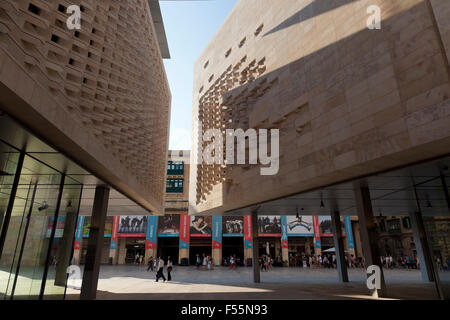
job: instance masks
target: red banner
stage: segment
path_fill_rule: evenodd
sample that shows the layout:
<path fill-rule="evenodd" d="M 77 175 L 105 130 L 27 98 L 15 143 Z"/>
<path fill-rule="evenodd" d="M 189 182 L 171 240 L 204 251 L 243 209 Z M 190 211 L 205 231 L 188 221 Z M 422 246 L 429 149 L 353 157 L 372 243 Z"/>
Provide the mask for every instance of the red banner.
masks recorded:
<path fill-rule="evenodd" d="M 315 247 L 317 248 L 321 248 L 321 241 L 320 236 L 319 221 L 318 216 L 313 216 L 313 223 L 314 233 Z"/>
<path fill-rule="evenodd" d="M 119 224 L 120 220 L 120 216 L 114 216 L 113 223 L 112 231 L 111 236 L 111 241 L 117 242 L 118 232 Z"/>
<path fill-rule="evenodd" d="M 244 216 L 244 239 L 248 241 L 252 241 L 252 237 L 251 222 L 251 216 Z"/>
<path fill-rule="evenodd" d="M 179 240 L 187 244 L 189 244 L 190 236 L 190 216 L 186 213 L 180 215 L 180 238 Z"/>
<path fill-rule="evenodd" d="M 252 248 L 252 239 L 251 220 L 251 216 L 244 216 L 244 248 L 249 249 L 247 248 Z"/>

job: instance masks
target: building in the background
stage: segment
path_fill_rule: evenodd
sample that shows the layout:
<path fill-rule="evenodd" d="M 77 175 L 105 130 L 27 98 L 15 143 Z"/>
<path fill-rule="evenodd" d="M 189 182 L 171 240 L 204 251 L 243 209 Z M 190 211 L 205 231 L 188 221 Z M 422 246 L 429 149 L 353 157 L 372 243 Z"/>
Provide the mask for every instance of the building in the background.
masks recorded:
<path fill-rule="evenodd" d="M 108 256 L 103 235 L 104 225 L 111 226 L 112 220 L 105 218 L 124 208 L 135 208 L 139 215 L 163 215 L 165 176 L 171 96 L 162 59 L 169 56 L 158 2 L 153 0 L 119 1 L 75 1 L 81 13 L 81 28 L 69 30 L 67 22 L 70 16 L 67 12 L 70 1 L 1 0 L 0 5 L 0 270 L 0 299 L 17 297 L 35 299 L 50 296 L 55 299 L 64 297 L 67 277 L 66 271 L 71 259 L 77 216 L 86 216 L 85 224 L 92 224 L 87 250 L 93 259 L 87 259 L 91 272 L 85 272 L 81 294 L 82 299 L 95 299 L 98 276 L 99 255 L 104 262 Z M 76 233 L 75 245 L 82 250 L 82 234 Z"/>
<path fill-rule="evenodd" d="M 229 15 L 196 61 L 194 69 L 190 200 L 189 215 L 250 215 L 259 221 L 260 234 L 253 239 L 261 249 L 261 242 L 266 243 L 267 253 L 276 249 L 275 235 L 280 233 L 277 216 L 295 216 L 299 209 L 302 216 L 329 216 L 320 219 L 315 242 L 328 250 L 335 248 L 341 262 L 344 254 L 339 219 L 358 216 L 362 250 L 368 263 L 379 264 L 386 237 L 374 232 L 374 216 L 390 217 L 392 232 L 397 229 L 403 217 L 410 217 L 418 254 L 422 260 L 422 276 L 425 281 L 434 281 L 433 254 L 443 254 L 442 259 L 449 259 L 445 244 L 450 238 L 447 221 L 450 214 L 450 198 L 448 188 L 450 160 L 450 29 L 447 18 L 450 12 L 450 2 L 422 0 L 400 1 L 381 0 L 367 1 L 309 1 L 239 0 Z M 410 235 L 387 245 L 392 249 L 409 246 Z M 430 254 L 427 239 L 423 238 L 425 226 L 433 230 L 428 235 L 435 247 Z M 245 164 L 235 164 L 240 158 L 236 154 L 241 145 L 245 152 Z M 340 280 L 348 281 L 347 269 L 339 267 Z M 312 247 L 302 239 L 295 239 L 296 247 Z M 373 19 L 377 14 L 382 26 L 374 28 Z M 425 223 L 427 218 L 435 219 L 440 227 Z M 254 268 L 254 281 L 260 282 L 259 270 Z M 260 143 L 266 139 L 263 128 L 269 130 L 267 144 Z M 289 253 L 289 245 L 283 243 L 284 256 Z M 385 294 L 384 281 L 381 290 L 372 294 Z M 282 227 L 282 238 L 285 242 L 288 236 Z M 446 282 L 435 281 L 436 286 L 443 286 Z M 382 250 L 374 249 L 381 240 Z M 426 205 L 428 199 L 435 203 L 430 207 Z M 264 172 L 270 165 L 272 174 Z"/>

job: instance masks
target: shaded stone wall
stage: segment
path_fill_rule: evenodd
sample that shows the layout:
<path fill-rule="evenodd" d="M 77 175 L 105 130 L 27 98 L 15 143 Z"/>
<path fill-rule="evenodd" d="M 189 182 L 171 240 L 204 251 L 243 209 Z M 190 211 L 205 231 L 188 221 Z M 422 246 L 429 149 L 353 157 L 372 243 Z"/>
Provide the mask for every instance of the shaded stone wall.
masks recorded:
<path fill-rule="evenodd" d="M 450 2 L 421 0 L 395 1 L 386 0 L 296 1 L 240 0 L 197 61 L 195 67 L 193 107 L 193 140 L 192 161 L 197 160 L 202 146 L 202 134 L 206 129 L 263 128 L 280 130 L 280 159 L 279 172 L 272 176 L 260 176 L 260 165 L 191 165 L 190 211 L 217 214 L 230 210 L 410 164 L 450 153 L 450 94 L 448 60 L 450 38 L 448 18 Z M 381 30 L 368 30 L 366 9 L 372 5 L 379 5 L 382 16 Z"/>
<path fill-rule="evenodd" d="M 147 0 L 128 1 L 108 0 L 96 1 L 81 0 L 69 2 L 64 0 L 43 1 L 39 0 L 0 1 L 0 107 L 60 151 L 65 153 L 92 173 L 148 209 L 162 214 L 167 153 L 168 130 L 171 96 Z M 66 25 L 67 16 L 66 9 L 71 4 L 81 5 L 81 30 L 69 30 Z"/>

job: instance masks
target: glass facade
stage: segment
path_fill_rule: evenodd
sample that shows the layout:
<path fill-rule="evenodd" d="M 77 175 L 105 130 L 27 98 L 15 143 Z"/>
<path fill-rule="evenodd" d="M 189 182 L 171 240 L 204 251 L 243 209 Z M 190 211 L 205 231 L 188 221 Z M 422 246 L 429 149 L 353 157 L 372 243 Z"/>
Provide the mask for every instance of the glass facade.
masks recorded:
<path fill-rule="evenodd" d="M 64 299 L 67 277 L 66 270 L 70 263 L 72 253 L 74 233 L 82 189 L 82 184 L 56 170 L 30 153 L 22 152 L 12 146 L 0 141 L 1 158 L 0 163 L 0 277 L 0 299 Z"/>

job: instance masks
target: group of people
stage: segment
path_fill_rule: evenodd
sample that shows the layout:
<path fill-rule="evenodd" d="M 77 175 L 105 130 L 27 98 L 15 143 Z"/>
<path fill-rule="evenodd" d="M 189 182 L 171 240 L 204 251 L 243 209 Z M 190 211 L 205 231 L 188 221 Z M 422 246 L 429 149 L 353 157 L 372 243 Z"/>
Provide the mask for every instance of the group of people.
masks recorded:
<path fill-rule="evenodd" d="M 231 255 L 227 257 L 224 257 L 222 262 L 223 266 L 227 266 L 231 268 L 229 269 L 235 269 L 239 266 L 246 266 L 246 262 L 245 259 L 242 259 L 238 257 L 235 256 L 237 255 Z"/>
<path fill-rule="evenodd" d="M 155 259 L 151 256 L 148 261 L 148 265 L 147 272 L 150 270 L 152 271 L 156 270 L 156 282 L 158 282 L 161 277 L 165 283 L 166 279 L 167 281 L 171 281 L 172 280 L 171 273 L 173 269 L 173 262 L 170 256 L 167 258 L 167 262 L 165 265 L 165 262 L 163 258 L 159 257 Z M 164 267 L 166 264 L 167 278 L 167 280 L 164 274 Z"/>
<path fill-rule="evenodd" d="M 135 255 L 134 264 L 140 265 L 144 263 L 144 255 L 138 253 Z"/>
<path fill-rule="evenodd" d="M 263 254 L 259 259 L 259 263 L 261 271 L 267 271 L 272 269 L 273 267 L 274 260 L 272 259 L 270 255 L 266 254 Z"/>
<path fill-rule="evenodd" d="M 195 261 L 197 270 L 201 270 L 200 269 L 202 266 L 203 270 L 212 270 L 214 265 L 214 260 L 211 255 L 207 255 L 203 253 L 201 258 L 199 254 L 196 254 L 196 259 Z"/>
<path fill-rule="evenodd" d="M 289 266 L 296 267 L 311 268 L 309 267 L 315 266 L 323 268 L 337 268 L 337 259 L 335 253 L 324 254 L 314 255 L 302 253 L 300 254 L 295 254 L 295 255 L 291 253 L 289 256 Z"/>

